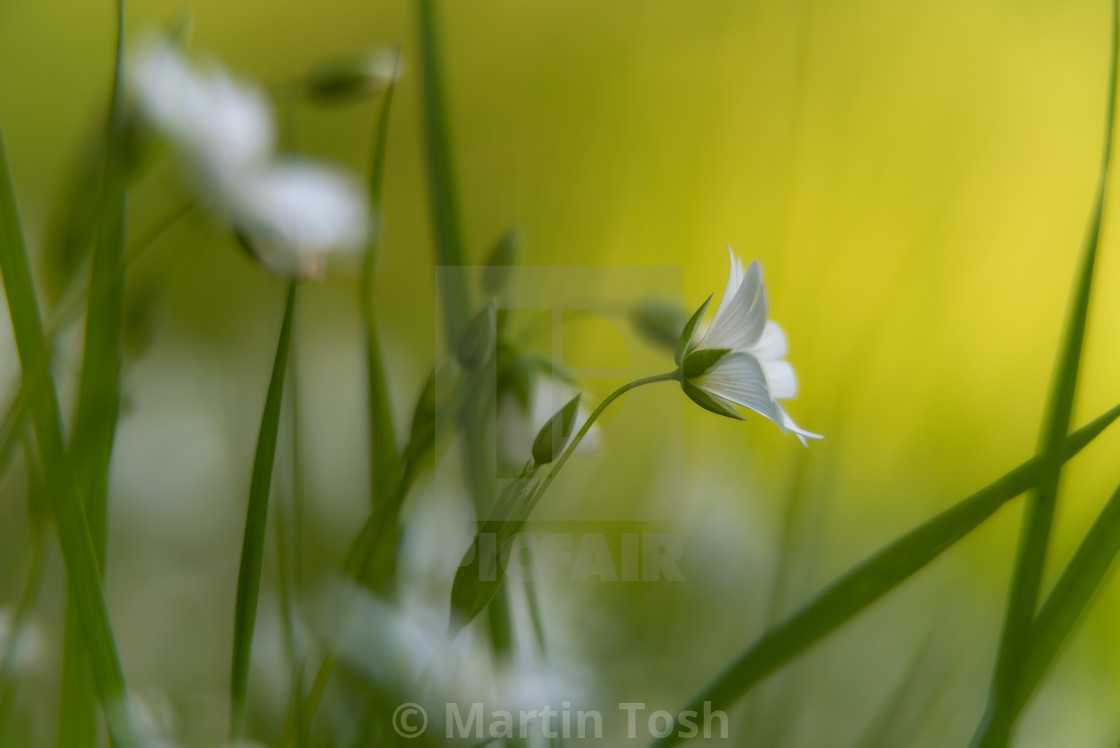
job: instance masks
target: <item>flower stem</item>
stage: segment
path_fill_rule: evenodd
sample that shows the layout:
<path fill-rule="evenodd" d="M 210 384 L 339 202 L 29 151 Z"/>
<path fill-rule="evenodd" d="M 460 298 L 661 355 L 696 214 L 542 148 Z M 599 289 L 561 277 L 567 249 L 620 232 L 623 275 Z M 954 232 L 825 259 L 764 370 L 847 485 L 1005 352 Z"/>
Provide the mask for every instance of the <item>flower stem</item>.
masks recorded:
<path fill-rule="evenodd" d="M 590 415 L 568 445 L 561 455 L 538 491 L 538 496 L 543 492 L 561 469 L 595 422 L 615 400 L 631 390 L 650 384 L 667 381 L 679 381 L 681 376 L 681 369 L 640 378 L 622 385 L 605 397 Z"/>
<path fill-rule="evenodd" d="M 597 420 L 613 402 L 626 393 L 636 388 L 655 383 L 669 381 L 679 381 L 681 377 L 681 369 L 640 378 L 624 384 L 606 396 L 592 412 L 560 456 L 552 469 L 529 498 L 523 511 L 521 522 L 527 521 L 531 513 L 567 461 Z"/>

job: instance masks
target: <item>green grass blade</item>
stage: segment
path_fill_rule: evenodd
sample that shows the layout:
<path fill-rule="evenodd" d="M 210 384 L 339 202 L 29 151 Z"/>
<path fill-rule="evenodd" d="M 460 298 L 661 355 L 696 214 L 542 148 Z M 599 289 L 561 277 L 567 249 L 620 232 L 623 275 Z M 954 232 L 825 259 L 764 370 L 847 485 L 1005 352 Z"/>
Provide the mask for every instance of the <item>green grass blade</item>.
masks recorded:
<path fill-rule="evenodd" d="M 419 45 L 422 61 L 421 72 L 424 106 L 424 129 L 437 261 L 437 266 L 453 267 L 463 265 L 465 256 L 462 244 L 458 202 L 453 171 L 454 163 L 445 107 L 438 0 L 418 0 Z M 487 401 L 481 397 L 470 401 L 465 409 L 463 424 L 463 446 L 467 468 L 467 478 L 477 516 L 486 517 L 495 493 L 493 469 L 494 461 L 489 449 Z M 452 271 L 440 274 L 448 347 L 454 350 L 470 317 L 469 288 L 462 273 Z M 490 614 L 490 642 L 497 653 L 510 652 L 512 644 L 508 636 L 508 612 L 503 599 L 498 599 Z"/>
<path fill-rule="evenodd" d="M 90 535 L 102 577 L 105 569 L 109 469 L 120 409 L 120 388 L 123 351 L 125 232 L 125 181 L 121 124 L 121 85 L 123 73 L 123 2 L 117 2 L 117 44 L 109 116 L 106 130 L 104 167 L 99 177 L 93 254 L 89 287 L 100 291 L 88 295 L 82 366 L 79 382 L 78 406 L 68 456 L 75 480 L 82 489 Z M 97 739 L 95 697 L 90 668 L 79 625 L 75 619 L 76 609 L 72 599 L 67 608 L 62 697 L 60 711 L 59 745 L 69 748 L 93 748 Z"/>
<path fill-rule="evenodd" d="M 260 586 L 272 474 L 279 428 L 284 380 L 291 341 L 297 287 L 294 281 L 289 287 L 284 316 L 263 413 L 253 466 L 236 597 L 235 624 L 231 674 L 231 742 L 237 742 L 243 734 L 251 650 Z"/>
<path fill-rule="evenodd" d="M 462 266 L 465 255 L 462 244 L 458 202 L 453 171 L 454 164 L 445 108 L 443 64 L 439 42 L 440 37 L 439 0 L 418 0 L 419 47 L 421 58 L 421 80 L 424 111 L 424 139 L 427 156 L 429 190 L 438 266 Z M 469 317 L 469 292 L 461 274 L 452 272 L 442 275 L 443 305 L 449 344 L 453 347 L 458 340 Z"/>
<path fill-rule="evenodd" d="M 0 269 L 22 371 L 45 377 L 42 386 L 24 387 L 29 394 L 29 413 L 37 439 L 58 535 L 74 604 L 91 658 L 94 680 L 114 745 L 130 746 L 135 742 L 127 707 L 125 685 L 102 591 L 97 559 L 78 488 L 68 467 L 62 435 L 61 415 L 54 384 L 48 365 L 49 353 L 21 229 L 3 138 L 0 133 Z"/>
<path fill-rule="evenodd" d="M 702 711 L 707 701 L 713 709 L 728 709 L 757 684 L 828 635 L 921 569 L 986 520 L 1005 503 L 1036 485 L 1042 475 L 1043 461 L 1036 456 L 888 545 L 848 572 L 811 602 L 768 631 L 721 674 L 687 708 Z M 1069 436 L 1064 445 L 1063 458 L 1069 460 L 1120 416 L 1119 405 Z M 669 736 L 654 743 L 655 748 L 664 748 L 678 743 L 675 728 Z"/>
<path fill-rule="evenodd" d="M 19 449 L 21 432 L 26 423 L 25 397 L 21 385 L 9 404 L 0 423 L 0 481 L 2 481 L 8 469 L 11 465 Z"/>
<path fill-rule="evenodd" d="M 1111 55 L 1104 141 L 1097 192 L 1092 209 L 1077 280 L 1072 295 L 1063 340 L 1057 358 L 1046 415 L 1040 436 L 1040 455 L 1043 465 L 1038 487 L 1026 505 L 1018 554 L 1015 566 L 985 715 L 974 737 L 973 745 L 989 748 L 999 748 L 1008 744 L 1014 720 L 1014 709 L 1030 626 L 1035 616 L 1059 485 L 1063 445 L 1070 423 L 1082 351 L 1094 270 L 1100 237 L 1103 208 L 1106 198 L 1115 108 L 1118 40 L 1117 24 L 1120 17 L 1120 3 L 1113 1 Z"/>
<path fill-rule="evenodd" d="M 377 124 L 369 177 L 370 213 L 371 223 L 369 241 L 364 258 L 360 288 L 360 302 L 365 326 L 368 387 L 368 402 L 371 437 L 371 455 L 373 504 L 387 500 L 393 493 L 399 470 L 399 458 L 391 407 L 391 401 L 377 331 L 373 293 L 374 271 L 381 233 L 382 199 L 390 114 L 395 88 L 400 55 L 398 50 L 391 81 L 385 91 Z"/>
<path fill-rule="evenodd" d="M 1063 644 L 1070 636 L 1111 567 L 1120 549 L 1120 487 L 1118 487 L 1096 519 L 1064 571 L 1046 599 L 1031 628 L 1028 649 L 1017 693 L 1017 701 L 1011 717 L 1016 718 L 1039 685 Z"/>

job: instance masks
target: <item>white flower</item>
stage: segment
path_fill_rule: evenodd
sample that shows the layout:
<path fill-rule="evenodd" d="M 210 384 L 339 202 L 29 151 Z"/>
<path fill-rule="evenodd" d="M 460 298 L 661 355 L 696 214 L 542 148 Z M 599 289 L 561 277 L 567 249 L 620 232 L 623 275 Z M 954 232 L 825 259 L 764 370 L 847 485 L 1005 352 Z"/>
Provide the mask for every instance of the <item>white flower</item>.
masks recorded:
<path fill-rule="evenodd" d="M 791 431 L 806 445 L 806 439 L 819 439 L 824 437 L 797 427 L 777 401 L 795 397 L 797 390 L 797 381 L 792 367 L 784 358 L 787 352 L 787 338 L 778 324 L 767 320 L 767 298 L 760 265 L 754 260 L 744 273 L 741 262 L 728 246 L 731 268 L 726 289 L 709 328 L 699 339 L 688 342 L 683 365 L 682 387 L 689 396 L 704 407 L 726 415 L 738 417 L 732 404 L 742 405 L 774 421 L 785 431 Z"/>
<path fill-rule="evenodd" d="M 322 277 L 327 251 L 361 247 L 368 232 L 368 203 L 362 188 L 345 174 L 305 159 L 276 159 L 273 117 L 262 93 L 252 85 L 234 79 L 214 62 L 205 67 L 193 65 L 170 40 L 149 41 L 131 61 L 129 79 L 132 94 L 143 117 L 175 147 L 206 198 L 228 217 L 260 263 L 274 273 L 295 278 Z"/>
<path fill-rule="evenodd" d="M 542 374 L 534 376 L 527 410 L 516 394 L 509 392 L 502 395 L 498 406 L 497 421 L 499 451 L 504 462 L 511 465 L 520 466 L 531 458 L 534 440 L 550 419 L 576 395 L 577 390 L 559 379 Z M 594 424 L 575 450 L 582 453 L 594 453 L 598 448 L 598 427 Z M 573 437 L 582 427 L 589 415 L 589 411 L 581 405 L 578 410 L 571 433 Z"/>
<path fill-rule="evenodd" d="M 188 159 L 190 168 L 201 169 L 203 178 L 221 180 L 268 162 L 274 147 L 274 126 L 269 108 L 261 92 L 247 83 L 235 80 L 214 62 L 204 68 L 194 67 L 173 43 L 163 37 L 147 41 L 132 58 L 128 78 L 132 94 L 142 114 L 148 122 L 176 145 Z"/>
<path fill-rule="evenodd" d="M 367 228 L 367 204 L 360 188 L 342 174 L 322 168 L 304 160 L 286 159 L 243 174 L 235 183 L 229 199 L 238 226 L 248 235 L 257 257 L 267 268 L 278 274 L 291 277 L 322 277 L 326 252 L 332 249 L 354 249 L 364 244 Z"/>

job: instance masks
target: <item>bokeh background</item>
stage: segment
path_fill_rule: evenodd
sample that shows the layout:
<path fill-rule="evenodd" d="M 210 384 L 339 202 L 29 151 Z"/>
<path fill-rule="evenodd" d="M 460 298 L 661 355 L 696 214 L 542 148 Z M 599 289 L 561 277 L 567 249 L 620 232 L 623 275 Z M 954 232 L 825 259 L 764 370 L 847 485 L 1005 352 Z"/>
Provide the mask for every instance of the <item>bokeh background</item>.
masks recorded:
<path fill-rule="evenodd" d="M 1104 0 L 996 0 L 903 4 L 883 0 L 527 2 L 444 2 L 444 48 L 466 245 L 477 263 L 509 225 L 521 227 L 525 265 L 659 268 L 681 279 L 681 303 L 690 309 L 726 283 L 726 242 L 765 267 L 773 315 L 788 331 L 802 390 L 787 409 L 800 424 L 827 436 L 807 451 L 759 417 L 739 424 L 701 412 L 669 385 L 631 394 L 643 407 L 604 425 L 601 455 L 585 459 L 549 501 L 579 521 L 582 501 L 659 510 L 633 516 L 668 519 L 684 540 L 684 583 L 551 583 L 543 589 L 549 634 L 605 703 L 636 700 L 676 709 L 779 616 L 886 542 L 1032 455 L 1060 329 L 1095 186 L 1105 107 L 1110 12 Z M 177 224 L 135 268 L 129 282 L 147 293 L 146 346 L 129 360 L 114 469 L 108 594 L 130 685 L 168 701 L 199 746 L 222 733 L 236 571 L 252 451 L 283 301 L 283 283 L 256 268 L 215 223 L 198 214 Z M 773 746 L 964 745 L 983 707 L 1019 524 L 1018 500 L 915 578 L 764 686 L 733 714 L 735 743 Z M 406 66 L 392 113 L 376 300 L 400 432 L 437 348 L 439 323 L 422 145 L 414 9 L 410 2 L 212 2 L 194 2 L 192 49 L 217 54 L 234 70 L 279 91 L 322 61 L 374 45 L 401 44 Z M 114 16 L 111 3 L 3 0 L 0 4 L 0 114 L 30 246 L 40 246 L 57 195 L 104 110 L 111 73 Z M 296 347 L 309 509 L 304 522 L 310 575 L 330 565 L 365 514 L 368 475 L 356 259 L 342 258 L 302 296 Z M 1120 734 L 1119 588 L 1107 586 L 1020 726 L 1019 746 L 1113 746 Z M 1107 213 L 1075 418 L 1078 426 L 1120 401 L 1120 261 L 1111 221 Z M 1120 435 L 1107 432 L 1065 474 L 1047 574 L 1052 580 L 1117 482 Z M 364 169 L 376 110 L 373 102 L 324 108 L 299 103 L 291 117 L 300 151 Z M 0 484 L 0 603 L 16 600 L 30 557 L 21 467 Z M 29 709 L 49 714 L 56 698 L 63 602 L 61 563 L 54 557 L 38 610 L 47 652 L 34 683 L 21 692 Z M 138 236 L 178 201 L 172 169 L 164 164 L 138 185 L 130 201 L 131 231 Z M 145 0 L 127 4 L 132 36 L 166 25 L 183 6 Z M 578 335 L 566 351 L 587 366 L 617 366 L 598 333 Z M 7 325 L 0 325 L 0 383 L 13 394 L 19 370 Z M 627 353 L 652 373 L 672 364 L 649 346 Z M 60 380 L 78 368 L 78 334 L 62 349 Z M 415 501 L 432 500 L 440 482 L 426 479 Z M 256 699 L 267 703 L 268 679 L 255 672 Z M 613 384 L 601 378 L 586 384 L 599 397 Z"/>

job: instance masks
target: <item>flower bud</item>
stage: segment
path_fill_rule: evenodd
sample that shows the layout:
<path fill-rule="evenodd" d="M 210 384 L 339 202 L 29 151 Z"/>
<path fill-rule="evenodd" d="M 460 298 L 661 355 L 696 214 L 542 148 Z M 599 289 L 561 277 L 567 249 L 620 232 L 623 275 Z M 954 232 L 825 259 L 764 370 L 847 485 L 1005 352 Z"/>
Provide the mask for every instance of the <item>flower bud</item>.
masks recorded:
<path fill-rule="evenodd" d="M 496 315 L 494 307 L 488 304 L 468 325 L 456 347 L 456 355 L 459 362 L 465 369 L 473 370 L 485 363 L 494 347 L 496 336 Z"/>
<path fill-rule="evenodd" d="M 549 464 L 560 455 L 567 443 L 575 423 L 581 395 L 577 395 L 551 417 L 535 438 L 532 450 L 533 461 L 538 465 Z"/>
<path fill-rule="evenodd" d="M 482 288 L 488 296 L 497 296 L 503 291 L 516 264 L 519 246 L 521 242 L 520 230 L 511 227 L 499 240 L 492 249 L 482 273 Z"/>
<path fill-rule="evenodd" d="M 377 48 L 362 56 L 327 62 L 312 72 L 306 82 L 306 93 L 312 99 L 327 103 L 351 101 L 380 93 L 399 77 L 398 52 L 387 48 Z"/>

